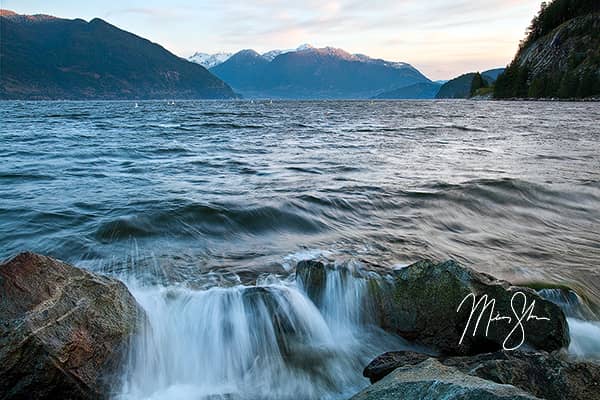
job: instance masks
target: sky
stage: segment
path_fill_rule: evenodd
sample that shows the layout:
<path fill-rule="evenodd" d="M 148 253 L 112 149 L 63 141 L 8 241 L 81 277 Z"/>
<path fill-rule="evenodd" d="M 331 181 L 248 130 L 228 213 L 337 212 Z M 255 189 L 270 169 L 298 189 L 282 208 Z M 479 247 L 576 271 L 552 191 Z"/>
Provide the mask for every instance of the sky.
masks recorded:
<path fill-rule="evenodd" d="M 283 0 L 250 0 L 234 2 L 225 0 L 183 0 L 179 1 L 135 0 L 70 1 L 60 0 L 0 0 L 0 7 L 24 14 L 48 14 L 65 18 L 82 18 L 88 21 L 96 17 L 157 43 L 179 56 L 187 57 L 198 51 L 209 53 L 224 51 L 231 52 L 249 48 L 262 52 L 274 49 L 294 48 L 301 44 L 308 43 L 316 47 L 331 46 L 385 60 L 409 62 L 432 80 L 450 79 L 463 73 L 504 66 L 510 62 L 529 23 L 539 8 L 541 0 L 343 0 L 336 1 L 318 0 L 289 1 Z"/>

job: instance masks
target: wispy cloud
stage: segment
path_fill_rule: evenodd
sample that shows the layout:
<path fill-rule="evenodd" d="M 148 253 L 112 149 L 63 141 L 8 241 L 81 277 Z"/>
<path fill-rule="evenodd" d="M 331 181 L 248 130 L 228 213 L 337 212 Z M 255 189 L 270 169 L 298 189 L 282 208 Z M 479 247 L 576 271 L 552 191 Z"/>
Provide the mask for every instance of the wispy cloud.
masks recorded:
<path fill-rule="evenodd" d="M 175 0 L 166 5 L 162 0 L 105 0 L 101 2 L 80 2 L 76 4 L 67 0 L 55 0 L 43 4 L 41 9 L 39 0 L 2 0 L 3 7 L 23 12 L 41 12 L 72 18 L 79 17 L 89 19 L 99 16 L 118 26 L 158 43 L 183 57 L 198 52 L 234 51 L 244 48 L 253 48 L 261 52 L 276 48 L 290 48 L 306 42 L 319 46 L 329 45 L 386 59 L 409 62 L 424 69 L 425 73 L 436 79 L 450 77 L 467 70 L 504 65 L 509 62 L 527 25 L 538 8 L 540 0 L 371 0 L 305 0 L 299 3 L 286 0 L 248 0 L 243 2 L 224 0 Z"/>
<path fill-rule="evenodd" d="M 157 18 L 184 18 L 186 15 L 185 10 L 172 8 L 148 8 L 140 7 L 138 8 L 130 8 L 114 9 L 107 12 L 104 15 L 105 18 L 109 18 L 117 16 L 132 15 L 144 16 L 148 17 Z"/>

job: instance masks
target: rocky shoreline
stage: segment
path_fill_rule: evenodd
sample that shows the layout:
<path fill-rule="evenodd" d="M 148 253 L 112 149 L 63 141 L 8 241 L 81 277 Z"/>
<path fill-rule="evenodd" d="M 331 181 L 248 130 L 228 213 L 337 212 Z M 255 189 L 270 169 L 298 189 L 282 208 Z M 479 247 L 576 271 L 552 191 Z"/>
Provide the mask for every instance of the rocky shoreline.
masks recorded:
<path fill-rule="evenodd" d="M 417 353 L 405 352 L 387 353 L 376 358 L 364 371 L 364 375 L 377 382 L 352 398 L 352 400 L 389 399 L 396 398 L 395 393 L 402 393 L 402 399 L 410 400 L 415 399 L 538 399 L 559 400 L 566 399 L 583 400 L 595 398 L 600 390 L 600 366 L 587 362 L 573 362 L 561 353 L 504 351 L 500 352 L 481 354 L 475 356 L 436 358 Z"/>
<path fill-rule="evenodd" d="M 30 253 L 22 253 L 0 266 L 0 399 L 109 399 L 114 382 L 119 379 L 120 371 L 129 343 L 141 326 L 144 316 L 144 312 L 123 283 L 118 280 L 94 274 L 48 257 Z"/>
<path fill-rule="evenodd" d="M 453 261 L 439 263 L 423 260 L 396 271 L 373 266 L 372 270 L 344 270 L 346 278 L 355 277 L 365 283 L 369 293 L 362 310 L 369 322 L 426 350 L 427 354 L 392 349 L 376 358 L 365 368 L 364 375 L 374 383 L 351 399 L 518 399 L 547 398 L 590 399 L 600 390 L 600 366 L 592 363 L 570 360 L 564 350 L 569 344 L 569 328 L 564 313 L 559 306 L 541 297 L 532 289 L 513 286 L 509 283 L 464 267 Z M 88 272 L 48 257 L 30 253 L 23 253 L 0 265 L 0 399 L 106 399 L 113 396 L 130 343 L 144 325 L 145 313 L 124 284 L 115 279 Z M 316 261 L 300 261 L 296 268 L 295 281 L 319 308 L 332 273 L 338 273 L 340 267 Z M 247 291 L 249 296 L 269 306 L 270 291 L 257 287 Z M 277 322 L 283 353 L 289 328 Z M 278 321 L 278 310 L 274 307 L 271 314 L 274 321 Z"/>

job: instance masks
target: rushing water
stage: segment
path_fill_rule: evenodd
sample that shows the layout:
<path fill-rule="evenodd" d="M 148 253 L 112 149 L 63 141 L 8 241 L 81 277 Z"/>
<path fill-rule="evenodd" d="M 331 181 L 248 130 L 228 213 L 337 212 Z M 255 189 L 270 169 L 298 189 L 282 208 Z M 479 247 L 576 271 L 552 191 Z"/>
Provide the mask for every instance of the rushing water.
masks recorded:
<path fill-rule="evenodd" d="M 364 280 L 338 275 L 329 278 L 325 297 L 315 306 L 292 275 L 297 260 L 320 257 L 360 267 L 361 260 L 391 268 L 423 258 L 450 259 L 516 282 L 543 281 L 567 284 L 580 294 L 568 299 L 551 290 L 542 294 L 563 305 L 568 314 L 573 340 L 570 352 L 581 357 L 600 357 L 598 310 L 600 293 L 600 103 L 423 101 L 229 102 L 73 102 L 0 102 L 0 260 L 25 249 L 52 255 L 75 264 L 123 278 L 149 314 L 149 326 L 135 344 L 117 397 L 124 399 L 159 398 L 345 398 L 367 383 L 361 376 L 363 366 L 378 352 L 406 347 L 405 343 L 374 328 L 364 311 Z"/>
<path fill-rule="evenodd" d="M 349 398 L 366 384 L 361 371 L 375 356 L 391 349 L 410 349 L 407 343 L 380 330 L 368 321 L 368 315 L 361 315 L 366 283 L 362 278 L 353 278 L 345 267 L 329 272 L 320 310 L 301 290 L 302 285 L 271 278 L 254 286 L 238 286 L 200 290 L 130 285 L 149 317 L 149 327 L 134 345 L 119 399 L 201 399 L 205 398 L 250 399 L 308 399 Z"/>

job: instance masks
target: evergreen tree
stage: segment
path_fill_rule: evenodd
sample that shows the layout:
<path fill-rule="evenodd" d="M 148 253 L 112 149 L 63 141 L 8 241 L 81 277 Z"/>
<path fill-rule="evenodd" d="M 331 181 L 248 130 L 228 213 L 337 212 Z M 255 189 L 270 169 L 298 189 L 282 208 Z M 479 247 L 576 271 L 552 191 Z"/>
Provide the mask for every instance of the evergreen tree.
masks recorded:
<path fill-rule="evenodd" d="M 572 72 L 568 72 L 563 74 L 557 95 L 561 98 L 571 98 L 576 97 L 579 84 L 577 77 Z"/>
<path fill-rule="evenodd" d="M 474 96 L 476 93 L 478 89 L 482 88 L 487 87 L 487 83 L 484 78 L 483 78 L 479 72 L 477 72 L 474 76 L 471 85 L 470 92 L 470 96 Z"/>
<path fill-rule="evenodd" d="M 599 77 L 594 71 L 590 70 L 586 70 L 579 82 L 576 96 L 582 98 L 589 97 L 599 94 L 597 89 Z"/>
<path fill-rule="evenodd" d="M 528 91 L 528 97 L 533 98 L 540 98 L 545 97 L 546 84 L 547 80 L 547 75 L 543 75 L 534 79 L 531 84 Z"/>

